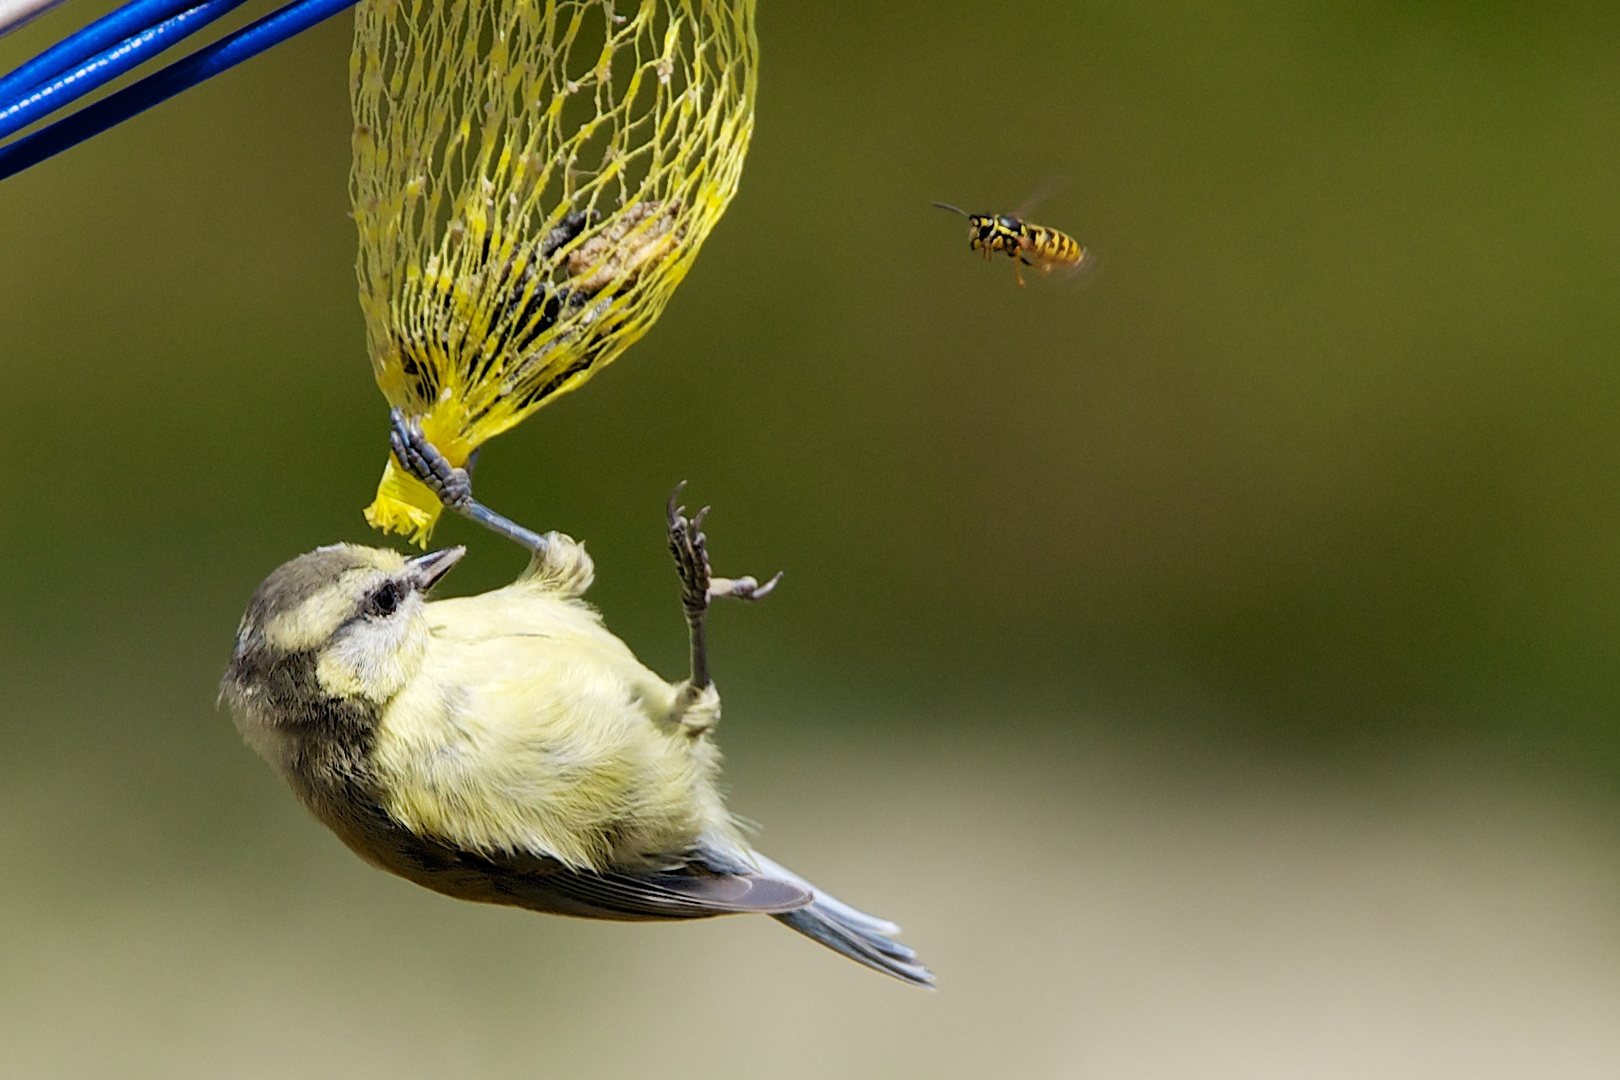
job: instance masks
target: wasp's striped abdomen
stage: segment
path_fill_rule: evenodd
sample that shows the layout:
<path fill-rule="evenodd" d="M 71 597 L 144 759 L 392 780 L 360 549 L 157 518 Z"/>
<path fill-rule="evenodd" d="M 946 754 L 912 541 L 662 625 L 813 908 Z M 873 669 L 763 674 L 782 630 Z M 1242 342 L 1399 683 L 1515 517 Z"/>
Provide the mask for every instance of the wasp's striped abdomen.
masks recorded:
<path fill-rule="evenodd" d="M 1026 262 L 1045 270 L 1057 267 L 1076 267 L 1085 256 L 1085 248 L 1074 239 L 1061 231 L 1037 225 L 1023 224 L 1023 235 L 1027 243 L 1026 252 Z"/>

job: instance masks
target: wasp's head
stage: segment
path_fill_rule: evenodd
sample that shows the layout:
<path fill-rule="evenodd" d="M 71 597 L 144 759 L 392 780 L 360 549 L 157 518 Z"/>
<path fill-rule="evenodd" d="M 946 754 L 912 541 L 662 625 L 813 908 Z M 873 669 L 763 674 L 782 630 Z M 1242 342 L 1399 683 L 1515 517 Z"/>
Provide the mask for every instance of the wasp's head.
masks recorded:
<path fill-rule="evenodd" d="M 1012 250 L 1017 247 L 1020 224 L 1016 219 L 1006 215 L 974 215 L 969 217 L 970 225 L 970 245 L 973 250 L 983 251 L 989 254 Z"/>
<path fill-rule="evenodd" d="M 988 259 L 992 253 L 1015 250 L 1019 245 L 1022 224 L 1017 218 L 1009 215 L 971 214 L 951 204 L 936 202 L 932 206 L 955 213 L 968 219 L 970 226 L 970 246 L 972 250 L 985 252 Z"/>

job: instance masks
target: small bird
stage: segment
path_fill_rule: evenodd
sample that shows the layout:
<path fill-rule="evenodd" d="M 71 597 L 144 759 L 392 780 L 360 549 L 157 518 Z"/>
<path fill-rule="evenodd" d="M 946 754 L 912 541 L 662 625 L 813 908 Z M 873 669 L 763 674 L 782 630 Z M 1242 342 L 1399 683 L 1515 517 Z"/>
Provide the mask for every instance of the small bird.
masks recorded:
<path fill-rule="evenodd" d="M 396 409 L 390 436 L 396 460 L 452 509 L 527 547 L 532 561 L 514 584 L 481 595 L 430 601 L 426 594 L 465 554 L 460 546 L 409 558 L 392 551 L 345 544 L 323 547 L 280 566 L 255 591 L 240 625 L 221 691 L 247 743 L 268 760 L 312 813 L 362 858 L 401 877 L 453 897 L 581 917 L 620 920 L 672 920 L 760 912 L 873 969 L 918 986 L 933 986 L 933 977 L 909 948 L 891 939 L 899 927 L 845 905 L 748 847 L 718 788 L 720 757 L 712 736 L 721 703 L 708 671 L 704 624 L 711 598 L 762 599 L 780 581 L 711 576 L 701 511 L 689 520 L 675 490 L 665 516 L 691 636 L 691 676 L 672 685 L 643 665 L 582 598 L 595 573 L 584 547 L 558 532 L 535 534 L 473 500 L 468 471 L 450 465 Z"/>

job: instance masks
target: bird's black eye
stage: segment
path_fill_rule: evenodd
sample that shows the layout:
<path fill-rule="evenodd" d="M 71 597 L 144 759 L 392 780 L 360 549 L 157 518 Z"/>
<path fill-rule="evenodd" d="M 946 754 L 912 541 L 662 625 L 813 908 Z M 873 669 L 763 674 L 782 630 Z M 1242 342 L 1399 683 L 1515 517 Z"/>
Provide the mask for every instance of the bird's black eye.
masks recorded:
<path fill-rule="evenodd" d="M 402 599 L 402 591 L 398 583 L 390 581 L 375 590 L 368 599 L 367 608 L 368 614 L 386 618 L 396 611 Z"/>

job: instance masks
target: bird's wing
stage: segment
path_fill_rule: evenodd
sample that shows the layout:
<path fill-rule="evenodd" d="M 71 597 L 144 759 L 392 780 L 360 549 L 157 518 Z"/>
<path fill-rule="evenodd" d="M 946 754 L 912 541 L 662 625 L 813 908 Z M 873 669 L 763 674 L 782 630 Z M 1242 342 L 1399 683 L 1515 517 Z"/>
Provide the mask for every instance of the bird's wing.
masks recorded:
<path fill-rule="evenodd" d="M 570 870 L 548 857 L 515 854 L 478 857 L 486 866 L 487 881 L 507 902 L 532 909 L 590 918 L 628 920 L 675 920 L 745 913 L 781 914 L 807 906 L 813 899 L 813 892 L 799 884 L 753 872 L 739 873 L 711 869 L 698 859 L 672 869 L 649 871 L 612 870 L 600 872 Z"/>

